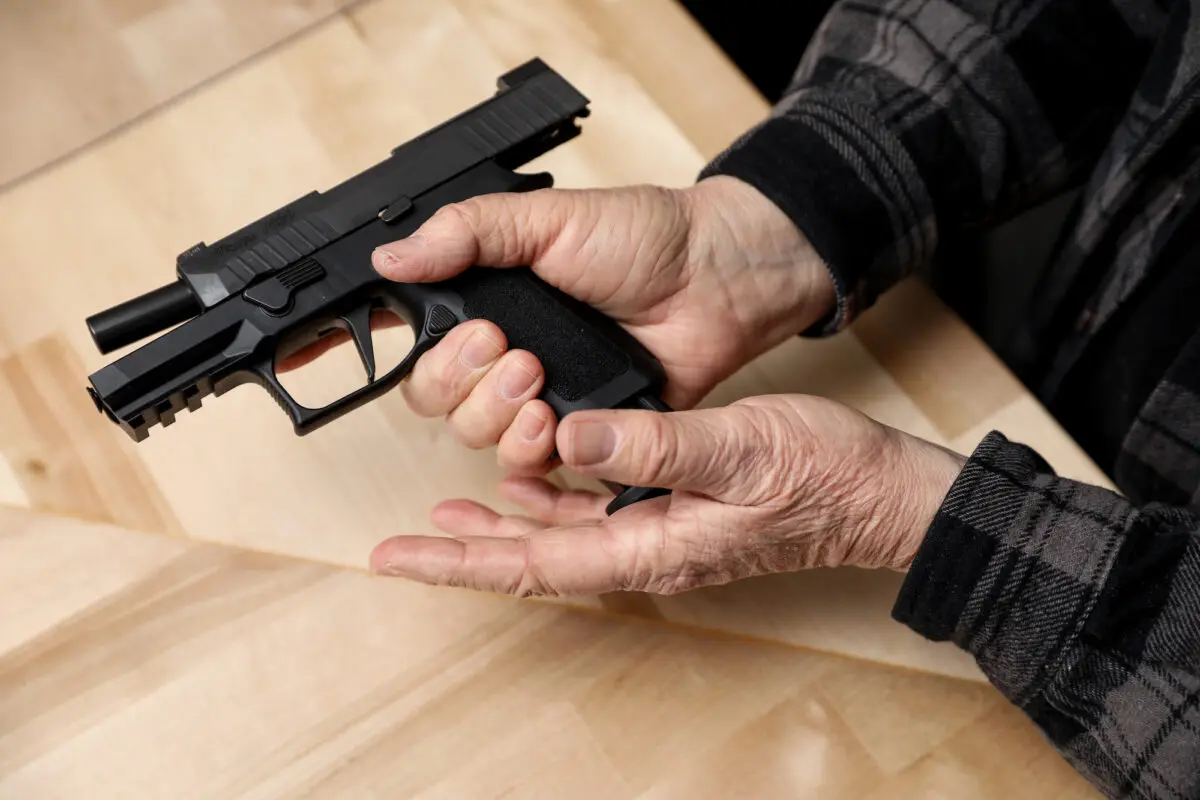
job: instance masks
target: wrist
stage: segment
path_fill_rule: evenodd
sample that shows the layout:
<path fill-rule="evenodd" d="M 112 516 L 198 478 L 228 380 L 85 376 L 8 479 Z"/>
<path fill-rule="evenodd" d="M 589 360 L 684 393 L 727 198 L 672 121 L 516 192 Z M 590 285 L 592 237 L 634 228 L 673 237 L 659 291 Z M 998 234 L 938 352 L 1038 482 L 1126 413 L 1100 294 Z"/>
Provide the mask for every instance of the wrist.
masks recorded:
<path fill-rule="evenodd" d="M 902 572 L 908 571 L 951 487 L 968 460 L 959 454 L 908 434 L 899 433 L 899 467 L 894 471 L 895 483 L 893 490 L 897 499 L 893 547 L 885 567 Z"/>
<path fill-rule="evenodd" d="M 682 191 L 690 221 L 689 248 L 691 267 L 699 273 L 710 272 L 722 285 L 743 322 L 751 341 L 762 344 L 760 352 L 808 329 L 835 309 L 836 292 L 830 271 L 806 237 L 783 211 L 752 185 L 730 176 L 718 175 L 703 180 Z"/>
<path fill-rule="evenodd" d="M 840 514 L 830 526 L 841 531 L 842 540 L 840 564 L 870 569 L 883 568 L 904 572 L 910 568 L 942 503 L 966 461 L 961 456 L 925 441 L 885 426 L 877 426 L 873 443 L 855 457 L 861 468 L 852 472 L 852 480 L 843 481 L 847 489 L 838 505 Z"/>

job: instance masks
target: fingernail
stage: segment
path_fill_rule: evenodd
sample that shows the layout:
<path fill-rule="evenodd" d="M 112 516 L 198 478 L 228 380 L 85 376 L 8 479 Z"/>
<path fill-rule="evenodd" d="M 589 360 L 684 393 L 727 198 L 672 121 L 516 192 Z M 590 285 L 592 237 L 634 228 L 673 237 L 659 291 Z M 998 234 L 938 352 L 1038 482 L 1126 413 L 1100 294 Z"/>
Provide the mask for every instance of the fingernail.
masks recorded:
<path fill-rule="evenodd" d="M 374 567 L 373 572 L 378 575 L 390 577 L 403 577 L 408 578 L 414 576 L 414 573 L 404 565 L 389 561 Z"/>
<path fill-rule="evenodd" d="M 383 576 L 396 577 L 407 577 L 411 570 L 406 568 L 403 562 L 394 558 L 391 549 L 392 539 L 378 544 L 372 551 L 369 558 L 369 566 L 371 573 Z"/>
<path fill-rule="evenodd" d="M 375 249 L 372 254 L 372 263 L 376 270 L 386 274 L 392 272 L 407 258 L 413 255 L 426 244 L 425 237 L 419 233 L 415 233 L 409 237 L 383 245 Z"/>
<path fill-rule="evenodd" d="M 606 461 L 614 452 L 617 441 L 616 433 L 609 424 L 598 422 L 579 422 L 572 426 L 570 442 L 570 463 L 577 466 L 595 465 Z"/>
<path fill-rule="evenodd" d="M 470 335 L 459 352 L 459 359 L 460 363 L 472 370 L 486 366 L 498 358 L 502 351 L 501 346 L 482 331 L 478 330 Z"/>
<path fill-rule="evenodd" d="M 536 376 L 522 364 L 517 361 L 506 365 L 498 379 L 497 392 L 501 398 L 509 400 L 517 398 L 524 394 L 534 383 Z"/>
<path fill-rule="evenodd" d="M 540 415 L 532 411 L 524 410 L 518 415 L 517 426 L 517 430 L 519 435 L 523 440 L 531 442 L 537 440 L 546 426 L 547 420 Z"/>
<path fill-rule="evenodd" d="M 369 558 L 370 571 L 374 574 L 382 576 L 403 578 L 420 581 L 428 581 L 427 570 L 421 569 L 423 563 L 427 563 L 431 545 L 425 540 L 419 540 L 423 545 L 415 554 L 412 550 L 413 540 L 403 537 L 395 537 L 378 544 L 372 551 Z"/>

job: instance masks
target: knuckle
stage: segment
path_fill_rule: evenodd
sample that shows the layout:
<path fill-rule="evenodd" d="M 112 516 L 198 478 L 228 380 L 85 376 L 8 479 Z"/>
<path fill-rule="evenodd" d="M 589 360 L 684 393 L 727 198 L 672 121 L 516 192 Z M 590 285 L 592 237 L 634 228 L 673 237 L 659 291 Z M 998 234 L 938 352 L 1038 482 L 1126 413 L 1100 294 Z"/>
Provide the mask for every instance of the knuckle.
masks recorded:
<path fill-rule="evenodd" d="M 637 454 L 637 458 L 641 460 L 648 475 L 651 480 L 659 480 L 675 474 L 680 455 L 679 441 L 673 429 L 660 415 L 654 414 L 648 417 L 650 421 L 648 435 L 644 438 L 645 448 L 643 453 Z"/>
<path fill-rule="evenodd" d="M 454 236 L 471 235 L 475 229 L 476 224 L 480 217 L 478 203 L 474 198 L 442 206 L 429 221 Z"/>
<path fill-rule="evenodd" d="M 436 260 L 444 266 L 448 264 L 464 267 L 476 262 L 479 252 L 479 226 L 485 217 L 480 211 L 478 203 L 472 199 L 441 207 L 422 227 L 423 232 L 433 237 L 438 243 Z"/>
<path fill-rule="evenodd" d="M 459 362 L 458 354 L 461 347 L 474 331 L 474 327 L 460 326 L 418 361 L 410 377 L 401 384 L 402 391 L 406 400 L 415 413 L 426 418 L 448 414 L 467 398 L 472 387 L 470 371 Z"/>
<path fill-rule="evenodd" d="M 468 449 L 479 450 L 498 445 L 507 425 L 511 424 L 513 415 L 507 412 L 512 410 L 500 407 L 499 402 L 490 397 L 490 393 L 480 387 L 475 390 L 447 415 L 447 420 L 457 441 Z"/>
<path fill-rule="evenodd" d="M 554 588 L 546 579 L 539 568 L 536 556 L 536 546 L 533 540 L 528 536 L 523 536 L 514 540 L 520 544 L 523 563 L 519 572 L 506 592 L 520 598 L 551 597 L 559 595 Z"/>
<path fill-rule="evenodd" d="M 470 550 L 465 545 L 458 548 L 458 557 L 456 562 L 448 567 L 446 571 L 438 577 L 436 582 L 441 585 L 457 588 L 480 589 L 475 573 L 471 568 Z"/>
<path fill-rule="evenodd" d="M 618 590 L 655 593 L 667 559 L 667 538 L 664 525 L 659 524 L 650 529 L 645 526 L 620 531 L 607 527 L 602 528 L 603 536 L 598 542 L 607 562 L 613 565 L 613 583 Z"/>
<path fill-rule="evenodd" d="M 748 577 L 749 573 L 739 568 L 730 553 L 716 551 L 712 546 L 681 546 L 682 552 L 663 569 L 648 576 L 646 591 L 658 595 L 677 595 L 696 589 L 729 583 L 741 577 Z"/>
<path fill-rule="evenodd" d="M 780 479 L 791 474 L 798 456 L 791 448 L 792 433 L 782 417 L 773 411 L 739 401 L 724 410 L 721 430 L 710 436 L 711 442 L 707 448 L 705 468 L 722 491 L 732 493 L 731 497 L 741 503 L 772 495 Z"/>
<path fill-rule="evenodd" d="M 508 474 L 528 467 L 529 459 L 521 453 L 519 449 L 502 436 L 497 449 L 497 465 Z"/>
<path fill-rule="evenodd" d="M 511 200 L 498 204 L 496 223 L 491 226 L 487 232 L 486 243 L 490 251 L 497 254 L 497 260 L 507 264 L 516 258 L 520 250 L 519 244 L 522 230 L 527 223 L 527 218 L 521 213 L 518 202 Z"/>
<path fill-rule="evenodd" d="M 453 397 L 457 400 L 465 399 L 466 393 L 463 389 L 467 376 L 467 371 L 452 352 L 448 352 L 439 360 L 437 368 L 430 376 L 429 387 L 440 397 Z"/>
<path fill-rule="evenodd" d="M 739 563 L 737 552 L 738 545 L 700 515 L 694 513 L 676 520 L 672 536 L 664 529 L 657 543 L 659 551 L 653 563 L 658 568 L 647 571 L 645 591 L 663 595 L 675 595 L 706 586 L 723 584 L 750 575 Z"/>
<path fill-rule="evenodd" d="M 455 441 L 462 446 L 472 450 L 478 450 L 485 449 L 486 445 L 469 431 L 457 425 L 451 423 L 451 427 Z"/>
<path fill-rule="evenodd" d="M 467 399 L 475 382 L 473 372 L 461 363 L 456 352 L 450 350 L 439 362 L 438 367 L 431 376 L 430 385 L 431 395 L 451 408 L 456 406 Z M 488 368 L 484 368 L 483 375 L 487 372 Z"/>
<path fill-rule="evenodd" d="M 514 250 L 514 244 L 517 240 L 516 233 L 517 220 L 512 208 L 512 203 L 501 200 L 502 194 L 488 198 L 470 198 L 446 207 L 449 213 L 453 215 L 456 226 L 464 231 L 467 236 L 477 241 L 480 249 L 490 254 L 500 255 L 498 260 L 505 261 Z"/>
<path fill-rule="evenodd" d="M 746 416 L 748 446 L 743 449 L 748 468 L 743 472 L 744 489 L 747 494 L 747 501 L 770 506 L 791 503 L 798 487 L 812 479 L 809 470 L 815 462 L 803 420 L 780 409 L 767 408 Z"/>
<path fill-rule="evenodd" d="M 480 450 L 485 449 L 496 444 L 496 439 L 487 428 L 479 423 L 478 419 L 475 415 L 465 416 L 459 413 L 464 406 L 460 406 L 447 419 L 457 442 L 470 450 Z"/>
<path fill-rule="evenodd" d="M 412 412 L 421 418 L 429 418 L 440 416 L 442 412 L 437 407 L 431 386 L 414 372 L 413 376 L 400 384 L 401 395 Z"/>
<path fill-rule="evenodd" d="M 451 368 L 443 363 L 436 368 L 421 375 L 414 375 L 408 391 L 410 396 L 419 406 L 421 415 L 428 417 L 440 416 L 450 413 L 465 399 L 465 393 L 457 392 L 455 386 L 457 382 L 450 376 Z"/>

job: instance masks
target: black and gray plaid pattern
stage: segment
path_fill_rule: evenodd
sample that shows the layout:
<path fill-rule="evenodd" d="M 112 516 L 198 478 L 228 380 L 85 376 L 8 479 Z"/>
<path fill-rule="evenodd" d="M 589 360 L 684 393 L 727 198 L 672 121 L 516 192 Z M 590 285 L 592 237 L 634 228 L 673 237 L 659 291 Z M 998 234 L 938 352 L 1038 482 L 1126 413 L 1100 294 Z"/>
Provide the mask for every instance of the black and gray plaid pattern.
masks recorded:
<path fill-rule="evenodd" d="M 1124 442 L 1116 471 L 1117 481 L 1136 487 L 1138 499 L 1157 500 L 1200 509 L 1200 386 L 1192 390 L 1168 379 L 1159 385 L 1139 414 Z M 1198 343 L 1191 359 L 1183 359 L 1180 366 L 1193 369 L 1191 376 L 1179 375 L 1180 380 L 1190 378 L 1200 384 L 1200 343 Z"/>
<path fill-rule="evenodd" d="M 1180 509 L 1153 504 L 1138 510 L 1118 494 L 1056 477 L 1035 452 L 994 432 L 981 443 L 950 491 L 905 582 L 894 611 L 895 618 L 934 640 L 951 640 L 974 655 L 983 670 L 1006 697 L 1027 712 L 1072 764 L 1111 797 L 1200 798 L 1200 555 L 1200 518 Z"/>
<path fill-rule="evenodd" d="M 1200 249 L 1184 257 L 1200 221 L 1200 0 L 838 0 L 805 53 L 792 85 L 771 116 L 716 158 L 701 175 L 728 174 L 753 184 L 792 218 L 829 265 L 838 293 L 837 310 L 808 333 L 822 336 L 840 331 L 900 278 L 914 271 L 964 268 L 938 262 L 939 248 L 966 226 L 993 225 L 1073 185 L 1084 186 L 1083 199 L 1039 287 L 1009 355 L 1014 366 L 1052 408 L 1078 394 L 1083 355 L 1107 352 L 1109 322 L 1167 270 L 1200 270 Z M 982 443 L 947 499 L 897 603 L 895 616 L 931 638 L 951 639 L 974 654 L 992 681 L 1036 722 L 1074 765 L 1112 797 L 1200 798 L 1200 432 L 1200 299 L 1183 296 L 1196 334 L 1172 328 L 1170 348 L 1154 351 L 1175 361 L 1131 396 L 1129 386 L 1112 386 L 1114 414 L 1098 418 L 1111 444 L 1108 466 L 1125 497 L 1056 477 L 1037 455 L 994 434 Z M 1135 335 L 1122 353 L 1137 362 L 1157 340 Z"/>
<path fill-rule="evenodd" d="M 1024 707 L 1060 671 L 1068 643 L 1075 639 L 1092 608 L 1136 512 L 1116 494 L 1054 478 L 1033 451 L 1008 444 L 1001 434 L 992 434 L 981 444 L 947 496 L 936 526 L 939 536 L 930 536 L 911 572 L 908 587 L 897 609 L 897 617 L 911 624 L 922 617 L 923 633 L 933 638 L 950 639 L 973 654 L 1001 691 L 1012 701 Z M 959 552 L 974 552 L 969 569 L 957 560 Z"/>

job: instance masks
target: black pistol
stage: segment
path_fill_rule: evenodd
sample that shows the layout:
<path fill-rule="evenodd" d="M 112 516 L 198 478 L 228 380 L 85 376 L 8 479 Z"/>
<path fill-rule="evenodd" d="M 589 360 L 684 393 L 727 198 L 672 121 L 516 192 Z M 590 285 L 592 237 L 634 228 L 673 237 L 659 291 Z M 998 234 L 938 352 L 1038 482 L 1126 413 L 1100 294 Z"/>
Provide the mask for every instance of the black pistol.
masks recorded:
<path fill-rule="evenodd" d="M 517 174 L 512 170 L 581 133 L 576 120 L 588 116 L 588 99 L 537 58 L 501 76 L 495 96 L 393 150 L 389 158 L 323 193 L 314 191 L 213 244 L 198 244 L 177 257 L 176 281 L 89 318 L 86 323 L 98 349 L 104 354 L 177 326 L 89 376 L 88 391 L 98 409 L 136 441 L 146 438 L 151 425 L 170 425 L 179 411 L 200 409 L 201 399 L 249 382 L 263 386 L 289 416 L 298 435 L 304 435 L 394 388 L 409 373 L 417 359 L 460 322 L 484 317 L 502 328 L 512 348 L 526 349 L 538 357 L 546 370 L 542 397 L 560 418 L 575 410 L 625 408 L 669 411 L 660 399 L 665 373 L 656 359 L 616 322 L 543 282 L 527 268 L 501 270 L 476 267 L 442 283 L 404 284 L 383 279 L 370 264 L 375 247 L 408 236 L 440 207 L 481 194 L 533 190 L 553 185 L 550 174 Z M 368 377 L 365 385 L 321 409 L 302 406 L 280 385 L 275 362 L 337 329 L 350 333 Z M 386 374 L 376 376 L 369 316 L 375 309 L 390 309 L 412 328 L 415 343 L 406 357 Z M 617 495 L 607 508 L 608 514 L 637 501 L 667 493 L 658 488 L 609 485 Z"/>

